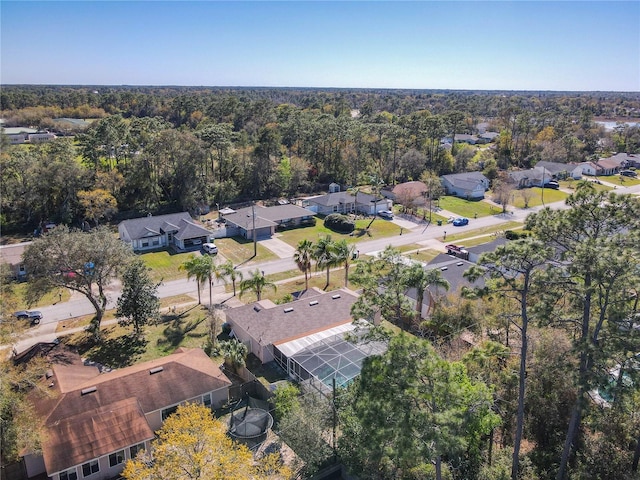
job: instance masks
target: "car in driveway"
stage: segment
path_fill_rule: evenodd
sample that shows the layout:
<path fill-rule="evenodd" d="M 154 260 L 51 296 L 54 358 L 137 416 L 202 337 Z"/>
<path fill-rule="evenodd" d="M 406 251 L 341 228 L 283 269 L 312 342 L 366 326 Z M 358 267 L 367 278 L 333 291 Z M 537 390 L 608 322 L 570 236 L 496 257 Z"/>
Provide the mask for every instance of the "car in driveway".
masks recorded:
<path fill-rule="evenodd" d="M 392 220 L 394 217 L 394 215 L 392 211 L 388 210 L 383 210 L 377 213 L 381 217 L 385 219 Z"/>
<path fill-rule="evenodd" d="M 40 323 L 40 322 L 43 317 L 41 311 L 34 311 L 22 310 L 14 313 L 14 317 L 18 318 L 20 320 L 28 320 L 32 325 L 36 325 Z"/>
<path fill-rule="evenodd" d="M 637 172 L 636 172 L 632 170 L 623 170 L 619 172 L 620 174 L 621 175 L 629 177 L 637 177 Z"/>
<path fill-rule="evenodd" d="M 202 248 L 205 253 L 212 254 L 217 254 L 218 250 L 217 246 L 213 243 L 203 243 Z"/>
<path fill-rule="evenodd" d="M 463 226 L 468 225 L 469 221 L 469 219 L 468 218 L 460 217 L 453 220 L 453 226 Z"/>
<path fill-rule="evenodd" d="M 559 183 L 556 181 L 550 181 L 544 184 L 544 188 L 549 188 L 558 190 L 560 187 Z"/>

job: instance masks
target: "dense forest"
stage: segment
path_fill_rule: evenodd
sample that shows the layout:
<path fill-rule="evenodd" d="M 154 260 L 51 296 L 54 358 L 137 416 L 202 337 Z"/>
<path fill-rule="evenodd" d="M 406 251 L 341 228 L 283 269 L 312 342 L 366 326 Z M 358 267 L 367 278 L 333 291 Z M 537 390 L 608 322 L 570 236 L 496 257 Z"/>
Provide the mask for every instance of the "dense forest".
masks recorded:
<path fill-rule="evenodd" d="M 95 224 L 114 215 L 183 210 L 195 211 L 198 206 L 294 196 L 301 193 L 321 191 L 332 181 L 348 186 L 392 183 L 479 169 L 492 179 L 506 169 L 531 167 L 538 161 L 579 162 L 618 152 L 640 151 L 640 128 L 620 122 L 611 133 L 593 121 L 596 117 L 620 120 L 640 118 L 640 93 L 513 92 L 262 88 L 4 86 L 0 95 L 4 126 L 34 127 L 51 131 L 61 137 L 47 144 L 8 146 L 4 138 L 2 152 L 2 224 L 5 230 L 29 230 L 46 220 L 74 225 L 84 222 Z M 479 124 L 501 135 L 487 149 L 458 143 L 447 149 L 441 139 L 464 133 L 477 134 Z M 64 119 L 88 120 L 80 123 Z"/>

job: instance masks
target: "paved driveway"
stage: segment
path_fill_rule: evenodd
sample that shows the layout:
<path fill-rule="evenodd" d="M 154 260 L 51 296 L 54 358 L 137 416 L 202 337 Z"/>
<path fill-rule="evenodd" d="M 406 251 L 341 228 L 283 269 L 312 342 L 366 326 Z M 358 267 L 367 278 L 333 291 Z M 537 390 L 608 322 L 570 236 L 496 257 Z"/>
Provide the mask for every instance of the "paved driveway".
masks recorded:
<path fill-rule="evenodd" d="M 295 252 L 295 248 L 291 246 L 285 242 L 275 237 L 266 239 L 258 240 L 258 243 L 270 250 L 280 258 L 292 258 Z"/>

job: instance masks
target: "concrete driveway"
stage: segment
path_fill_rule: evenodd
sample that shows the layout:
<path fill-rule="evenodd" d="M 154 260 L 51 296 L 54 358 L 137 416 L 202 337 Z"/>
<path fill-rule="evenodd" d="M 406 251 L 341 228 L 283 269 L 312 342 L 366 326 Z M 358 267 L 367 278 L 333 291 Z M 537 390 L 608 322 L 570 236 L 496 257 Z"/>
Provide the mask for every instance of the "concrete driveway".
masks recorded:
<path fill-rule="evenodd" d="M 285 242 L 275 237 L 259 240 L 257 242 L 271 251 L 281 259 L 292 258 L 295 252 L 295 248 L 291 246 Z"/>

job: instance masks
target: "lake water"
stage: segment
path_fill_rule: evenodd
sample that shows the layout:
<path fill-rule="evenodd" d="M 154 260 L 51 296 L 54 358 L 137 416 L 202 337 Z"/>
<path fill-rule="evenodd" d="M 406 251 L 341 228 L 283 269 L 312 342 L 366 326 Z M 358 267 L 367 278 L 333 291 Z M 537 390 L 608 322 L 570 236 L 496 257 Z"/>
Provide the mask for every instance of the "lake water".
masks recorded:
<path fill-rule="evenodd" d="M 596 124 L 603 125 L 606 131 L 613 131 L 614 127 L 619 123 L 623 123 L 630 126 L 640 126 L 640 122 L 625 122 L 605 121 L 595 121 Z"/>

